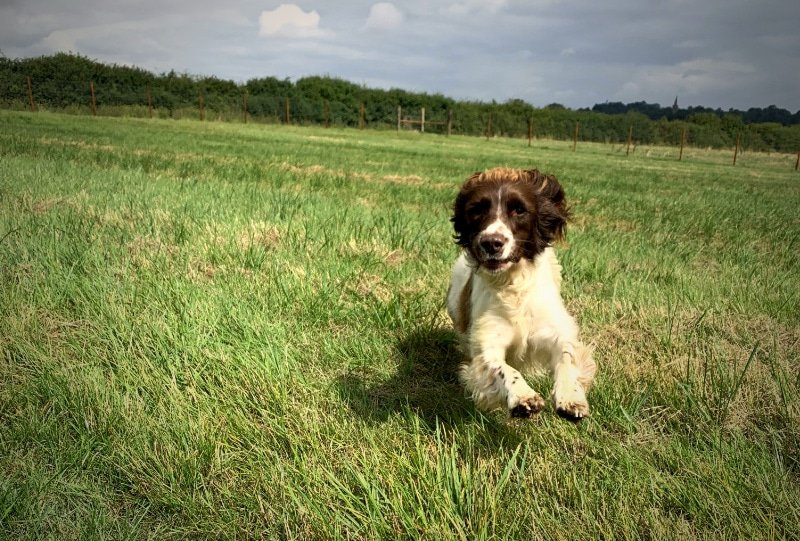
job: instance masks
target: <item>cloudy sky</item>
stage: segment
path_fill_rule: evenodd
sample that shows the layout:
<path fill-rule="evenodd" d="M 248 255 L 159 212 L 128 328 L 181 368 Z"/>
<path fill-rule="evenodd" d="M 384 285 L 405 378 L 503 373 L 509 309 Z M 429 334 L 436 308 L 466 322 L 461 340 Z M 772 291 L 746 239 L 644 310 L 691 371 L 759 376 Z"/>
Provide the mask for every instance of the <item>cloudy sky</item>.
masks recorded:
<path fill-rule="evenodd" d="M 330 75 L 374 87 L 442 93 L 455 98 L 502 101 L 518 97 L 538 106 L 556 102 L 572 107 L 588 107 L 603 101 L 647 101 L 670 105 L 677 94 L 681 106 L 697 105 L 743 109 L 774 104 L 794 111 L 800 109 L 800 6 L 796 0 L 414 0 L 393 2 L 300 0 L 293 3 L 265 0 L 226 1 L 212 0 L 0 0 L 0 51 L 9 58 L 35 56 L 68 50 L 105 62 L 134 65 L 156 72 L 171 70 L 243 81 L 267 75 L 295 79 L 307 75 Z"/>

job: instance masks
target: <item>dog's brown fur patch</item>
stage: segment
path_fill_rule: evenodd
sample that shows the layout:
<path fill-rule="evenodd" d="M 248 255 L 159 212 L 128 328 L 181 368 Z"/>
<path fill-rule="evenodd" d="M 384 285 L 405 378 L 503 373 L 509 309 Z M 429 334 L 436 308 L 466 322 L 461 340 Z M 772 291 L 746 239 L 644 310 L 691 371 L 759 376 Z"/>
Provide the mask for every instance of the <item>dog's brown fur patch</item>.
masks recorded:
<path fill-rule="evenodd" d="M 471 304 L 470 300 L 472 291 L 473 276 L 471 273 L 468 279 L 461 291 L 459 296 L 457 318 L 455 325 L 457 330 L 462 333 L 466 333 L 469 328 L 471 316 Z"/>

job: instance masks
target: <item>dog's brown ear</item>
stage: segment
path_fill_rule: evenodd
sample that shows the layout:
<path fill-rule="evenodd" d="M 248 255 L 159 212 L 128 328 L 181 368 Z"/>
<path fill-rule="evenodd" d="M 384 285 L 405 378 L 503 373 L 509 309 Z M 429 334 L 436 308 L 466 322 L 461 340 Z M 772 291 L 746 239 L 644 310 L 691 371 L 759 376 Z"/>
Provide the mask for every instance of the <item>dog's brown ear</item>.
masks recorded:
<path fill-rule="evenodd" d="M 453 206 L 453 213 L 451 217 L 451 221 L 454 227 L 454 240 L 461 246 L 467 246 L 469 242 L 466 218 L 466 205 L 472 193 L 475 184 L 482 173 L 476 172 L 468 177 L 460 189 Z"/>
<path fill-rule="evenodd" d="M 528 181 L 533 185 L 537 203 L 537 221 L 536 225 L 539 234 L 548 244 L 554 241 L 563 239 L 566 233 L 566 226 L 570 216 L 570 212 L 566 202 L 565 194 L 562 186 L 554 175 L 546 175 L 535 169 L 525 171 L 528 177 Z"/>

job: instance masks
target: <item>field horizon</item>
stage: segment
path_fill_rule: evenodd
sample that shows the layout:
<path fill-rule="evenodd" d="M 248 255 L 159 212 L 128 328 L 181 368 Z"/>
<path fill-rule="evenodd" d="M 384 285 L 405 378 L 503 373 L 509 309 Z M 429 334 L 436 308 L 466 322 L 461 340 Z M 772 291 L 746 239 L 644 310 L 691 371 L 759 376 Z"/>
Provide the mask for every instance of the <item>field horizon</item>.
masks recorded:
<path fill-rule="evenodd" d="M 800 538 L 800 218 L 800 181 L 792 155 L 747 152 L 732 166 L 732 152 L 687 148 L 641 147 L 626 157 L 625 146 L 561 141 L 450 136 L 375 130 L 98 117 L 0 111 L 0 511 L 0 537 L 11 539 L 355 539 Z M 562 181 L 574 218 L 557 253 L 564 270 L 563 295 L 587 342 L 595 345 L 599 371 L 588 418 L 576 425 L 557 418 L 551 405 L 530 422 L 476 410 L 457 381 L 456 368 L 463 359 L 443 308 L 450 267 L 457 254 L 449 219 L 454 194 L 468 174 L 498 165 L 541 169 Z M 547 396 L 551 381 L 531 380 Z"/>

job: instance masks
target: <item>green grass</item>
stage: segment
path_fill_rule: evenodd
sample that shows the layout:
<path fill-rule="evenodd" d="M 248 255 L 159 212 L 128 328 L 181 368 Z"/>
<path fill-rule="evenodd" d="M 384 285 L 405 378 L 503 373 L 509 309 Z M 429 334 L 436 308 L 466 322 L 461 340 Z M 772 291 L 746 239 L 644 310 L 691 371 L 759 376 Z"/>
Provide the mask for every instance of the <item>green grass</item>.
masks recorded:
<path fill-rule="evenodd" d="M 619 147 L 552 141 L 489 140 L 387 132 L 104 118 L 0 112 L 0 533 L 10 539 L 176 539 L 192 538 L 383 539 L 797 538 L 800 534 L 800 241 L 800 180 L 790 156 L 745 154 L 734 169 L 729 154 L 687 148 L 680 163 L 675 148 L 639 148 L 627 159 Z M 455 254 L 448 210 L 460 182 L 471 172 L 497 165 L 539 168 L 560 177 L 576 215 L 560 254 L 565 273 L 564 296 L 598 354 L 599 373 L 590 418 L 575 426 L 556 417 L 550 408 L 528 423 L 476 411 L 454 377 L 460 356 L 443 311 L 449 268 Z"/>

